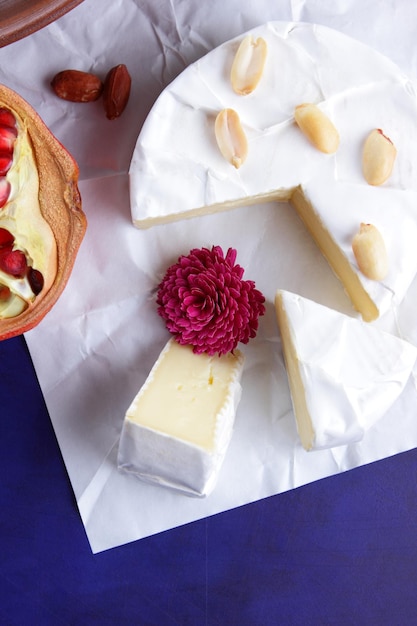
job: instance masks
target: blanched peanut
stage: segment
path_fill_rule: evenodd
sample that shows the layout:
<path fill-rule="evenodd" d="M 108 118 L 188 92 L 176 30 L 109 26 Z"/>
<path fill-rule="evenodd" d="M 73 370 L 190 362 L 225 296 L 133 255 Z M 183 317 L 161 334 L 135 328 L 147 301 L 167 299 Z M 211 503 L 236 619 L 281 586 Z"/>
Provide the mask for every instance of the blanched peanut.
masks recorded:
<path fill-rule="evenodd" d="M 352 240 L 352 249 L 360 271 L 368 278 L 375 280 L 383 280 L 386 276 L 388 272 L 388 257 L 387 252 L 383 238 L 379 230 L 372 224 L 361 223 L 360 228 Z"/>
<path fill-rule="evenodd" d="M 266 42 L 263 38 L 259 38 L 255 41 L 251 35 L 247 35 L 242 41 L 236 53 L 231 70 L 231 82 L 233 90 L 240 95 L 246 95 L 254 91 L 260 80 L 263 72 L 267 54 L 267 46 Z"/>
<path fill-rule="evenodd" d="M 215 136 L 220 150 L 225 159 L 235 167 L 239 168 L 243 163 L 247 157 L 248 147 L 246 136 L 241 125 L 240 119 L 236 111 L 232 109 L 223 109 L 217 116 L 215 122 Z"/>
<path fill-rule="evenodd" d="M 294 113 L 295 121 L 303 133 L 316 148 L 322 152 L 330 154 L 336 152 L 339 145 L 339 134 L 332 122 L 322 110 L 316 104 L 306 103 L 297 106 Z"/>
<path fill-rule="evenodd" d="M 383 133 L 381 129 L 374 129 L 368 136 L 364 144 L 362 160 L 362 167 L 365 180 L 371 185 L 382 185 L 391 175 L 397 152 L 395 147 L 391 140 Z"/>

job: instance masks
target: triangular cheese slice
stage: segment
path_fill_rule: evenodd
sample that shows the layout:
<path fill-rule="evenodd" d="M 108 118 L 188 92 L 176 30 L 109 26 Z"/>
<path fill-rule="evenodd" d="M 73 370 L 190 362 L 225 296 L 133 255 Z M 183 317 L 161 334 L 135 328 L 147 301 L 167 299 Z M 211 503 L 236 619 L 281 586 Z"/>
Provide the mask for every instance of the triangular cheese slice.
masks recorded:
<path fill-rule="evenodd" d="M 307 450 L 328 448 L 347 444 L 361 440 L 367 430 L 382 418 L 401 393 L 409 377 L 417 357 L 417 349 L 408 342 L 368 324 L 293 293 L 279 289 L 276 295 L 275 304 L 297 427 L 303 447 Z"/>

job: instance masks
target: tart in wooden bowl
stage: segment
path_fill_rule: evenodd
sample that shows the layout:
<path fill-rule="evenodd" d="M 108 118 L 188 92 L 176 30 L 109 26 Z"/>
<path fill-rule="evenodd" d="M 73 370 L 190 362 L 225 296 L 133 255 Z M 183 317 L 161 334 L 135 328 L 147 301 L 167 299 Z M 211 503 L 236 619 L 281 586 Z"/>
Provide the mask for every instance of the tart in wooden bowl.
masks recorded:
<path fill-rule="evenodd" d="M 81 207 L 81 200 L 78 188 L 78 167 L 74 159 L 54 136 L 31 106 L 15 92 L 0 84 L 0 340 L 21 334 L 35 327 L 44 317 L 56 302 L 66 285 L 72 270 L 78 250 L 85 233 L 87 222 Z"/>

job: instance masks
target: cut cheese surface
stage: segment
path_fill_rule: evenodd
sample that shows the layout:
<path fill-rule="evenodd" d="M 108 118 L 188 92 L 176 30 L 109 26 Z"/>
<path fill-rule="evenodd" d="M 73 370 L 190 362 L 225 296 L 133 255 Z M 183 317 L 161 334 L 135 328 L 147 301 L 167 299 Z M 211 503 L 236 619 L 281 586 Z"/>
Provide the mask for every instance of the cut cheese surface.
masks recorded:
<path fill-rule="evenodd" d="M 119 450 L 119 466 L 149 481 L 167 485 L 195 495 L 205 495 L 213 486 L 228 446 L 233 429 L 234 419 L 241 392 L 240 379 L 244 361 L 242 353 L 238 351 L 221 356 L 209 356 L 205 354 L 194 354 L 191 346 L 184 346 L 171 339 L 162 351 L 143 386 L 126 412 Z"/>
<path fill-rule="evenodd" d="M 303 446 L 306 450 L 330 448 L 355 442 L 361 440 L 368 429 L 383 417 L 401 393 L 411 373 L 417 357 L 417 349 L 409 343 L 392 335 L 298 295 L 284 290 L 278 290 L 275 302 L 278 321 L 298 432 Z"/>
<path fill-rule="evenodd" d="M 356 310 L 360 311 L 365 321 L 373 321 L 390 308 L 398 305 L 404 297 L 417 271 L 417 257 L 413 251 L 414 243 L 417 239 L 417 192 L 391 188 L 381 188 L 363 187 L 345 182 L 329 183 L 323 176 L 305 185 L 303 190 L 295 190 L 292 200 L 293 205 L 303 222 L 332 268 L 343 284 Z M 352 249 L 352 240 L 358 229 L 358 207 L 365 223 L 377 224 L 382 235 L 388 252 L 389 267 L 388 275 L 381 281 L 372 280 L 363 275 L 360 271 Z"/>
<path fill-rule="evenodd" d="M 232 89 L 230 71 L 238 48 L 247 33 L 223 44 L 184 70 L 161 94 L 151 110 L 138 138 L 129 170 L 132 222 L 140 228 L 273 200 L 291 202 L 344 286 L 354 306 L 367 322 L 375 319 L 400 302 L 417 271 L 417 248 L 411 242 L 412 237 L 403 238 L 404 216 L 411 233 L 417 230 L 417 210 L 413 211 L 417 190 L 417 102 L 415 85 L 391 61 L 364 45 L 327 27 L 302 23 L 271 22 L 249 31 L 254 41 L 262 37 L 268 46 L 265 66 L 258 84 L 252 93 L 240 96 Z M 361 223 L 372 219 L 388 239 L 390 272 L 387 282 L 380 285 L 362 276 L 351 253 L 351 241 Z M 380 127 L 394 144 L 398 152 L 391 177 L 381 187 L 374 187 L 366 182 L 362 169 L 362 149 L 369 132 Z M 314 103 L 333 123 L 340 137 L 340 145 L 334 154 L 323 154 L 303 135 L 294 120 L 295 107 L 306 102 Z M 248 143 L 248 153 L 244 163 L 237 169 L 223 157 L 216 142 L 214 124 L 217 114 L 225 108 L 236 110 Z"/>
<path fill-rule="evenodd" d="M 221 357 L 211 357 L 205 354 L 197 355 L 193 354 L 191 346 L 182 346 L 172 340 L 167 350 L 162 353 L 157 365 L 144 387 L 127 412 L 127 418 L 138 424 L 194 444 L 211 451 L 215 449 L 218 423 L 218 418 L 228 401 L 231 385 L 236 380 L 236 369 L 241 367 L 239 357 L 230 353 Z"/>

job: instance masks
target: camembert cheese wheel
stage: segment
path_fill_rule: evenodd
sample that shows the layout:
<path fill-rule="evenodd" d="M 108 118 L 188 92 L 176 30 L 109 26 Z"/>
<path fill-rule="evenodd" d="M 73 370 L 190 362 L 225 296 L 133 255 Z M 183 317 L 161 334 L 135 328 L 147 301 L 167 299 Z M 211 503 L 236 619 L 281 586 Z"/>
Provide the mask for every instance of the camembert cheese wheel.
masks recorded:
<path fill-rule="evenodd" d="M 401 302 L 417 270 L 417 102 L 415 85 L 394 63 L 361 43 L 326 27 L 302 23 L 270 22 L 221 45 L 187 68 L 162 92 L 148 115 L 137 141 L 130 167 L 130 196 L 133 224 L 141 228 L 267 201 L 290 201 L 344 286 L 355 308 L 366 321 L 371 321 Z M 365 275 L 352 249 L 352 242 L 362 223 L 373 225 L 383 240 L 388 262 L 386 276 L 376 280 Z M 234 89 L 237 82 L 249 83 L 250 90 L 243 93 Z M 380 159 L 374 155 L 381 145 L 383 154 Z M 240 70 L 231 72 L 236 59 Z M 245 80 L 244 61 L 249 69 Z M 260 39 L 265 43 L 255 50 Z"/>

